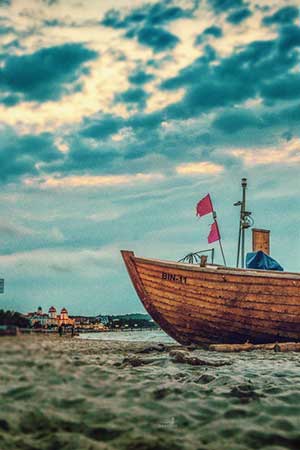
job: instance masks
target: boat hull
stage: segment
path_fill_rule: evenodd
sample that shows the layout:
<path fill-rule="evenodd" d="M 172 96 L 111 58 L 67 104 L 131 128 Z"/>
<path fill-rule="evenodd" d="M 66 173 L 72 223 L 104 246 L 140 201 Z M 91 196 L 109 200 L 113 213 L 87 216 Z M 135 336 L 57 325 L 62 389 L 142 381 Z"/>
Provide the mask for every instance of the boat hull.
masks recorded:
<path fill-rule="evenodd" d="M 258 343 L 300 341 L 300 275 L 298 274 L 224 268 L 219 266 L 198 267 L 194 265 L 136 257 L 132 251 L 121 251 L 122 255 L 133 284 L 139 297 L 147 311 L 163 330 L 181 344 L 240 343 L 248 342 Z"/>

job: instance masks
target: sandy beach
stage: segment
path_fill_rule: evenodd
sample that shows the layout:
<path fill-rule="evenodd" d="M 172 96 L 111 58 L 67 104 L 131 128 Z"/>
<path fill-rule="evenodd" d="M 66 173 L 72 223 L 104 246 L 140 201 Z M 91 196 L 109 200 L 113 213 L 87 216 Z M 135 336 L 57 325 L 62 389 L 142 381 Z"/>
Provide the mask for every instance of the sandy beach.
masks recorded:
<path fill-rule="evenodd" d="M 214 353 L 203 350 L 193 350 L 188 353 L 201 359 L 201 365 L 196 366 L 179 362 L 180 347 L 172 344 L 153 344 L 138 342 L 119 342 L 38 336 L 23 336 L 0 339 L 0 450 L 7 450 L 85 450 L 108 449 L 148 450 L 207 449 L 211 450 L 226 449 L 234 450 L 253 449 L 300 449 L 300 353 L 257 352 L 233 354 Z"/>

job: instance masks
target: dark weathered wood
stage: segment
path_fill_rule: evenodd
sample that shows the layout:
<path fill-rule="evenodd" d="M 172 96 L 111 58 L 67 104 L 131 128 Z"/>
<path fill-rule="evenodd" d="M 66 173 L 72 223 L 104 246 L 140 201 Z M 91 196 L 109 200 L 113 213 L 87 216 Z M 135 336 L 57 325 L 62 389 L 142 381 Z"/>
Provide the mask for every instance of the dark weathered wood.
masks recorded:
<path fill-rule="evenodd" d="M 189 344 L 190 339 L 186 337 L 184 333 L 180 333 L 180 331 L 171 323 L 170 323 L 153 303 L 151 298 L 147 294 L 139 274 L 137 271 L 135 262 L 134 253 L 131 251 L 121 251 L 122 256 L 123 258 L 128 272 L 139 297 L 146 309 L 153 319 L 169 334 L 176 340 L 181 343 L 185 344 Z"/>
<path fill-rule="evenodd" d="M 275 347 L 274 348 L 275 351 L 284 352 L 292 351 L 296 352 L 300 352 L 300 342 L 289 342 L 285 343 L 277 343 Z"/>
<path fill-rule="evenodd" d="M 247 342 L 259 344 L 293 341 L 300 341 L 300 275 L 294 273 L 258 271 L 244 269 L 232 269 L 209 265 L 203 267 L 187 264 L 141 258 L 136 258 L 132 252 L 123 251 L 122 255 L 133 283 L 140 298 L 148 312 L 163 329 L 180 343 L 243 343 Z"/>
<path fill-rule="evenodd" d="M 218 273 L 220 270 L 223 274 L 236 275 L 241 275 L 247 277 L 254 277 L 275 279 L 282 278 L 294 280 L 300 280 L 300 274 L 293 272 L 283 272 L 264 270 L 246 269 L 226 267 L 217 265 L 207 265 L 205 269 L 201 268 L 194 264 L 179 263 L 177 262 L 147 258 L 135 257 L 134 258 L 136 263 L 155 265 L 159 264 L 159 268 L 165 267 L 168 268 L 174 268 L 198 272 L 199 270 L 203 270 L 209 274 Z"/>
<path fill-rule="evenodd" d="M 289 351 L 300 352 L 300 342 L 289 342 L 285 343 L 280 343 L 258 344 L 253 344 L 249 343 L 241 344 L 212 344 L 207 348 L 211 351 L 223 352 L 227 353 L 247 351 L 262 350 L 272 350 L 278 352 L 287 352 Z"/>
<path fill-rule="evenodd" d="M 190 284 L 184 287 L 173 283 L 165 282 L 164 291 L 185 296 L 188 292 L 191 298 L 195 297 L 196 305 L 198 305 L 199 294 L 205 294 L 207 301 L 212 303 L 213 307 L 217 304 L 224 304 L 227 306 L 249 308 L 258 308 L 259 311 L 270 311 L 270 305 L 273 311 L 277 311 L 278 313 L 291 314 L 299 312 L 300 297 L 297 295 L 285 295 L 285 305 L 282 304 L 282 299 L 285 292 L 281 292 L 281 296 L 276 297 L 274 302 L 274 296 L 271 292 L 267 294 L 260 292 L 251 292 L 249 288 L 248 291 L 244 292 L 239 289 L 231 290 L 226 289 L 222 286 L 216 284 L 206 287 L 204 283 L 196 287 Z M 144 283 L 155 288 L 161 289 L 161 285 L 160 281 L 143 273 L 140 273 Z"/>

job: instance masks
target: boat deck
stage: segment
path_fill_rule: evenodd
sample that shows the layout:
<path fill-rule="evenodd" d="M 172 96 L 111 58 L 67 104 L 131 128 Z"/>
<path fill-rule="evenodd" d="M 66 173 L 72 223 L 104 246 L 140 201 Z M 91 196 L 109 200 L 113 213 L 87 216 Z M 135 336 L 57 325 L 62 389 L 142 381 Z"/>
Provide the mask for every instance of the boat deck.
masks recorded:
<path fill-rule="evenodd" d="M 198 271 L 221 272 L 225 274 L 232 274 L 244 276 L 258 276 L 274 278 L 280 278 L 295 279 L 300 280 L 300 273 L 294 272 L 286 272 L 256 269 L 244 269 L 231 267 L 227 267 L 219 265 L 212 264 L 208 264 L 204 267 L 194 264 L 178 262 L 168 260 L 164 260 L 151 258 L 138 257 L 134 256 L 134 259 L 138 262 L 147 264 L 151 264 L 155 263 L 163 267 L 172 267 L 181 268 L 185 270 Z"/>

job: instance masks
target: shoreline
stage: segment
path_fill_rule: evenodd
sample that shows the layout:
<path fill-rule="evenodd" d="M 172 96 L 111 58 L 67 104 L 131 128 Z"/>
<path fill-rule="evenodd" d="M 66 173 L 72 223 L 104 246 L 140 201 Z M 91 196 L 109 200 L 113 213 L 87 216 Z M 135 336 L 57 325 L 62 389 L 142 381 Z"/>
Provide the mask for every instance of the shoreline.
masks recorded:
<path fill-rule="evenodd" d="M 189 351 L 178 344 L 93 340 L 45 335 L 2 337 L 0 343 L 0 448 L 7 450 L 96 450 L 100 449 L 133 450 L 231 450 L 300 448 L 299 418 L 300 414 L 299 392 L 300 388 L 299 368 L 300 364 L 300 353 L 279 353 L 263 351 L 224 354 L 197 349 Z"/>

